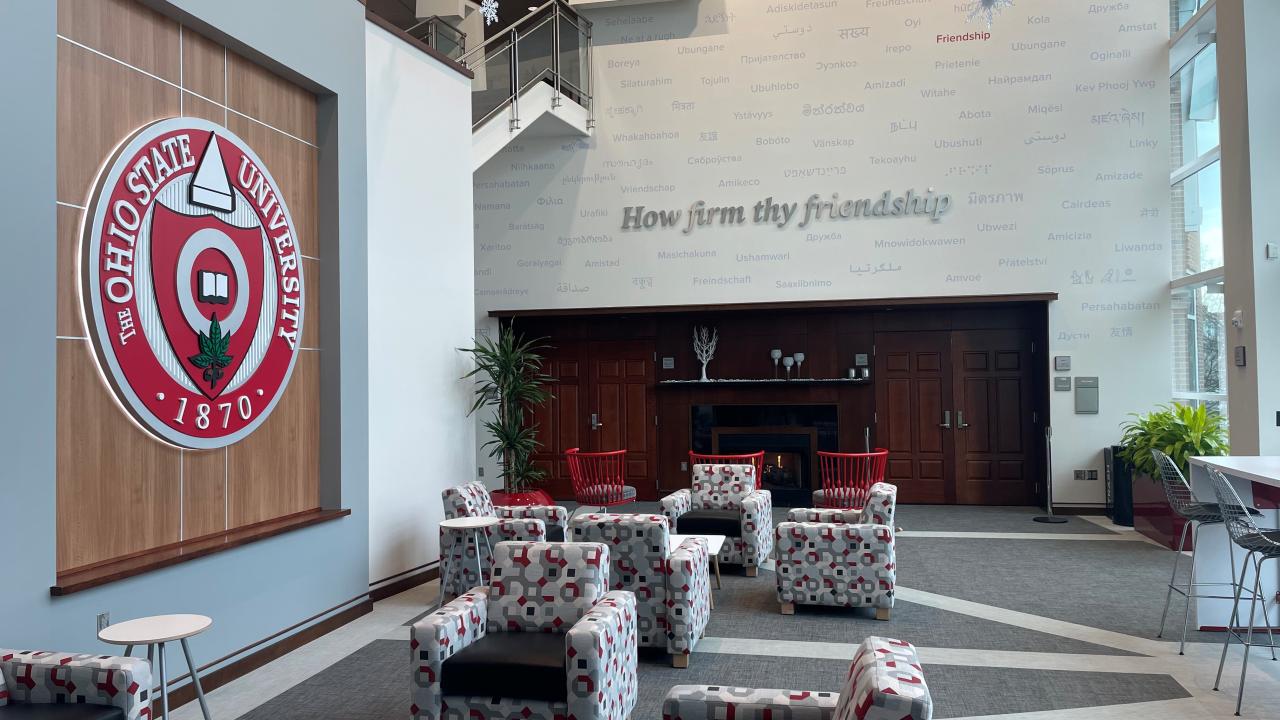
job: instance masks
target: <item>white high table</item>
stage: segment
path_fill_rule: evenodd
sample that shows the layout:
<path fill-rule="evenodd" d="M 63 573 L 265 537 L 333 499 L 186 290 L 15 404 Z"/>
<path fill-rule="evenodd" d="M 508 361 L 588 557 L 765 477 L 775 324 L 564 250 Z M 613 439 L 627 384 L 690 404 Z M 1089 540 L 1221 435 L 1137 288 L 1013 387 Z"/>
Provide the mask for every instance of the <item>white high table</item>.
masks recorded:
<path fill-rule="evenodd" d="M 1216 503 L 1217 499 L 1206 468 L 1211 467 L 1225 475 L 1245 505 L 1254 505 L 1253 483 L 1280 488 L 1280 456 L 1222 456 L 1218 457 L 1190 457 L 1191 488 L 1199 501 Z M 1236 572 L 1243 568 L 1245 552 L 1231 543 L 1222 524 L 1208 525 L 1200 535 L 1196 558 L 1195 576 L 1197 582 L 1214 582 L 1231 583 L 1231 562 L 1228 551 L 1234 552 Z M 1196 598 L 1197 625 L 1202 629 L 1222 629 L 1230 622 L 1232 601 L 1228 599 Z M 1264 598 L 1275 598 L 1280 584 L 1280 563 L 1271 562 L 1263 564 L 1262 585 Z M 1260 528 L 1280 528 L 1280 513 L 1275 509 L 1261 509 L 1262 517 L 1254 520 Z M 1274 626 L 1280 619 L 1280 611 L 1275 603 L 1270 603 L 1267 610 L 1268 621 Z M 1247 624 L 1249 603 L 1247 594 L 1240 607 L 1241 624 Z M 1215 590 L 1212 594 L 1225 594 L 1226 587 Z M 1245 581 L 1250 585 L 1253 575 L 1251 571 Z M 1264 619 L 1258 612 L 1258 626 Z"/>

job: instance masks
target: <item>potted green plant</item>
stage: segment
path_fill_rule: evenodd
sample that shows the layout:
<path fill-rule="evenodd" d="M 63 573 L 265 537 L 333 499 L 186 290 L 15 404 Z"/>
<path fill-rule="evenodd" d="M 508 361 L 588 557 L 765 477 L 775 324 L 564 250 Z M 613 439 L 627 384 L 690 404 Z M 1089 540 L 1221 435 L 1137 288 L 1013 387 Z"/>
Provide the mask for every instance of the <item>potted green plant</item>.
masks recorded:
<path fill-rule="evenodd" d="M 543 358 L 539 351 L 546 349 L 538 340 L 526 340 L 508 327 L 503 327 L 496 341 L 484 337 L 476 339 L 473 347 L 460 349 L 474 358 L 476 367 L 462 379 L 475 378 L 475 398 L 468 417 L 483 408 L 491 408 L 494 414 L 481 424 L 491 437 L 481 446 L 489 450 L 489 457 L 499 458 L 504 490 L 492 492 L 495 505 L 528 505 L 551 504 L 553 499 L 544 491 L 534 487 L 546 473 L 533 465 L 532 456 L 540 446 L 537 437 L 537 424 L 525 420 L 534 407 L 548 400 L 551 396 L 545 385 L 552 378 L 542 373 Z"/>
<path fill-rule="evenodd" d="M 1189 458 L 1193 456 L 1211 456 L 1224 455 L 1228 453 L 1227 427 L 1224 419 L 1220 414 L 1205 407 L 1173 403 L 1158 406 L 1153 412 L 1137 415 L 1122 425 L 1121 457 L 1133 470 L 1134 528 L 1145 535 L 1171 548 L 1177 543 L 1185 521 L 1171 509 L 1159 478 L 1159 470 L 1151 453 L 1152 448 L 1167 453 L 1189 478 Z"/>

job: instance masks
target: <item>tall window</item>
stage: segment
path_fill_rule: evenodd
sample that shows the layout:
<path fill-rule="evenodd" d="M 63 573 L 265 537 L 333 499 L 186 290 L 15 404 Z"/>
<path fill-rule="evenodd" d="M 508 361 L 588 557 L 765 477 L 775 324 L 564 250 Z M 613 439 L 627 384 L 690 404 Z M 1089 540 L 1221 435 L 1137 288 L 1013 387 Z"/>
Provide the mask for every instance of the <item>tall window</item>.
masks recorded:
<path fill-rule="evenodd" d="M 1172 252 L 1171 313 L 1173 345 L 1173 399 L 1188 404 L 1202 404 L 1227 415 L 1224 257 L 1223 248 L 1219 134 L 1217 53 L 1212 34 L 1193 27 L 1180 34 L 1179 42 L 1209 41 L 1184 64 L 1172 70 L 1170 79 L 1171 139 L 1171 244 Z M 1174 20 L 1181 26 L 1190 20 L 1201 3 L 1197 0 L 1171 0 Z"/>

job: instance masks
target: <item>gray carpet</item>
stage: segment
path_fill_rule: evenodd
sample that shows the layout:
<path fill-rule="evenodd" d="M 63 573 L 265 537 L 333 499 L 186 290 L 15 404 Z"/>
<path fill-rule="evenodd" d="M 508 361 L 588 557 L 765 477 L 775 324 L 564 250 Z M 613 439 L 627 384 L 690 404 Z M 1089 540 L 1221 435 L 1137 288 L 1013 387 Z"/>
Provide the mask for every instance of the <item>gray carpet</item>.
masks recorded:
<path fill-rule="evenodd" d="M 1051 671 L 928 665 L 924 671 L 934 699 L 936 718 L 1083 707 L 1183 698 L 1189 695 L 1171 676 Z M 410 703 L 408 643 L 402 640 L 377 640 L 246 714 L 243 720 L 399 720 L 406 717 Z M 838 661 L 697 653 L 686 671 L 674 669 L 659 659 L 643 659 L 640 669 L 640 694 L 634 714 L 635 720 L 658 720 L 661 716 L 661 702 L 668 688 L 676 684 L 722 684 L 803 690 L 840 691 L 849 663 Z"/>
<path fill-rule="evenodd" d="M 748 578 L 726 565 L 723 569 L 723 588 L 715 592 L 716 603 L 707 630 L 707 637 L 746 638 L 848 643 L 855 644 L 874 634 L 907 639 L 917 645 L 933 647 L 1110 655 L 1135 655 L 1125 651 L 899 600 L 895 604 L 890 621 L 876 621 L 873 610 L 798 606 L 796 616 L 781 616 L 776 595 L 774 573 L 763 569 L 758 578 Z"/>
<path fill-rule="evenodd" d="M 905 537 L 897 539 L 898 585 L 1151 639 L 1156 637 L 1173 561 L 1172 552 L 1144 542 L 1043 540 L 1011 542 L 1005 540 L 920 538 Z M 1164 639 L 1179 638 L 1185 602 L 1175 594 Z M 1193 608 L 1188 641 L 1221 643 L 1222 634 L 1196 632 Z M 999 584 L 993 587 L 991 577 L 999 577 Z M 1182 570 L 1190 571 L 1185 557 Z"/>

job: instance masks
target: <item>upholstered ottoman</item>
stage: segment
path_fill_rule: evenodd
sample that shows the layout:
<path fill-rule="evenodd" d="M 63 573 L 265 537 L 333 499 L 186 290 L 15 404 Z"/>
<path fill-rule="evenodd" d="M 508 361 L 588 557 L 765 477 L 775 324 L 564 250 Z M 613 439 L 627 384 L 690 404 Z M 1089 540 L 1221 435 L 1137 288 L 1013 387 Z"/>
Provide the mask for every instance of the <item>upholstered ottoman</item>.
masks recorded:
<path fill-rule="evenodd" d="M 663 720 L 931 720 L 933 707 L 932 701 L 914 646 L 903 641 L 870 636 L 861 645 L 851 665 L 842 690 L 838 693 L 809 691 L 762 689 L 719 686 L 677 685 L 668 691 L 663 704 Z"/>

